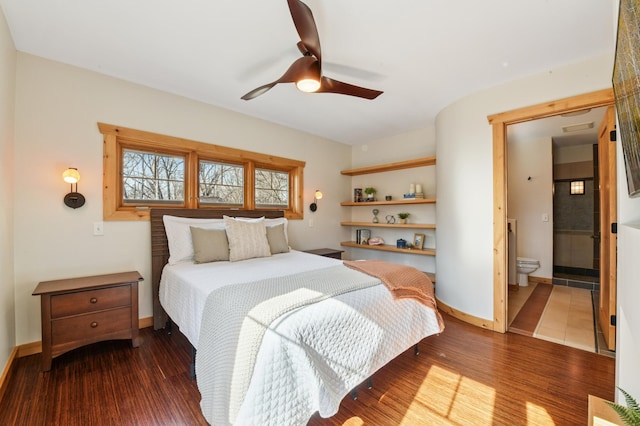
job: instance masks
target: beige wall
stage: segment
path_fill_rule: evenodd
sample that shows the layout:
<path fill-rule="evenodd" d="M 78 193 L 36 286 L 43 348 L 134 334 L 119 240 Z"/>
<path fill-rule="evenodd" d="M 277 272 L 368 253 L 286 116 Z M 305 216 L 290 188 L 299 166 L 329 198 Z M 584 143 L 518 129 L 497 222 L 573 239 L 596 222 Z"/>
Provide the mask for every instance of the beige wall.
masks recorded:
<path fill-rule="evenodd" d="M 593 145 L 589 144 L 584 145 L 568 146 L 554 149 L 554 156 L 553 160 L 554 164 L 576 163 L 581 162 L 593 162 Z"/>
<path fill-rule="evenodd" d="M 15 296 L 17 345 L 40 340 L 40 321 L 39 300 L 31 294 L 38 281 L 137 269 L 146 279 L 140 288 L 140 317 L 151 317 L 149 222 L 104 222 L 104 236 L 92 236 L 93 223 L 102 220 L 102 139 L 96 123 L 101 122 L 306 161 L 304 190 L 305 220 L 291 221 L 289 234 L 293 248 L 337 247 L 347 233 L 338 224 L 348 217 L 339 205 L 349 191 L 349 179 L 338 172 L 351 166 L 351 147 L 246 116 L 92 72 L 25 54 L 19 52 L 17 63 L 15 151 L 15 168 L 21 172 L 15 200 L 15 274 Z M 62 181 L 61 174 L 69 166 L 78 168 L 81 175 L 79 190 L 87 199 L 86 206 L 76 210 L 66 207 L 61 200 L 70 187 Z M 308 207 L 316 187 L 325 194 L 316 213 L 310 213 Z"/>
<path fill-rule="evenodd" d="M 507 216 L 517 220 L 516 228 L 517 232 L 516 245 L 517 256 L 536 259 L 540 261 L 540 268 L 532 273 L 533 276 L 552 279 L 553 272 L 553 191 L 552 142 L 550 137 L 537 139 L 521 141 L 508 143 L 507 149 L 508 167 L 508 201 Z M 547 221 L 542 220 L 543 215 L 547 216 Z"/>
<path fill-rule="evenodd" d="M 14 237 L 13 225 L 14 217 L 14 203 L 13 199 L 14 189 L 14 110 L 16 51 L 3 13 L 0 8 L 0 371 L 3 370 L 16 343 L 15 326 L 14 293 L 14 253 L 13 249 Z"/>

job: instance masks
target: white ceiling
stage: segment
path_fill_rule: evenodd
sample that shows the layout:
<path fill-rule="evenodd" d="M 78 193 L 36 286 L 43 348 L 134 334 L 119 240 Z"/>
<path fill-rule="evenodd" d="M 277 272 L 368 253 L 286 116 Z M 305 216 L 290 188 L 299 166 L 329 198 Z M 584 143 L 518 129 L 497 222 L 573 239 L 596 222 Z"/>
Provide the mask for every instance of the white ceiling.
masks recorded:
<path fill-rule="evenodd" d="M 614 0 L 323 0 L 306 0 L 315 17 L 321 42 L 325 76 L 386 92 L 373 101 L 335 94 L 302 94 L 291 84 L 281 84 L 254 100 L 244 101 L 239 97 L 256 87 L 277 79 L 299 55 L 296 44 L 299 40 L 285 0 L 0 0 L 17 50 L 81 67 L 239 112 L 349 144 L 365 142 L 429 126 L 442 108 L 474 91 L 605 53 L 614 53 Z"/>

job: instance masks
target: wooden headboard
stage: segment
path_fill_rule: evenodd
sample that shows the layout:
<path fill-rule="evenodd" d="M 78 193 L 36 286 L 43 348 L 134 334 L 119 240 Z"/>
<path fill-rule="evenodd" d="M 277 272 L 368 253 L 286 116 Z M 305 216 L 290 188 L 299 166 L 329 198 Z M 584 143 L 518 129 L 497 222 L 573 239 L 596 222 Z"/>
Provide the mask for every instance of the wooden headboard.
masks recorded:
<path fill-rule="evenodd" d="M 284 211 L 278 211 L 233 210 L 227 209 L 221 210 L 205 209 L 150 209 L 151 235 L 152 277 L 152 286 L 154 329 L 164 328 L 168 320 L 168 316 L 160 304 L 159 297 L 159 290 L 160 280 L 163 268 L 168 263 L 169 255 L 168 243 L 163 220 L 163 215 L 194 218 L 223 218 L 224 215 L 238 217 L 258 218 L 263 216 L 267 218 L 279 218 L 284 216 Z"/>

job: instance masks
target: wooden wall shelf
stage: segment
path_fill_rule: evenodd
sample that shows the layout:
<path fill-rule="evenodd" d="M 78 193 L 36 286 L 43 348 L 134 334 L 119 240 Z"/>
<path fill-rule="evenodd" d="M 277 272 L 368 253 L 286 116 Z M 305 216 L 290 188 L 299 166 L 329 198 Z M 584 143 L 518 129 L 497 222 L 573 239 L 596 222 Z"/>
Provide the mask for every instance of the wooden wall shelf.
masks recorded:
<path fill-rule="evenodd" d="M 359 244 L 355 242 L 351 241 L 345 241 L 340 243 L 342 246 L 362 249 L 383 251 L 401 253 L 418 255 L 429 256 L 436 256 L 436 253 L 435 249 L 404 249 L 398 248 L 394 245 L 373 245 Z"/>
<path fill-rule="evenodd" d="M 437 228 L 435 224 L 427 224 L 413 223 L 401 224 L 397 223 L 393 224 L 383 223 L 361 222 L 341 222 L 341 226 L 349 226 L 370 227 L 393 228 L 416 229 L 433 229 Z"/>
<path fill-rule="evenodd" d="M 387 201 L 356 202 L 341 202 L 341 206 L 368 206 L 391 205 L 398 205 L 421 204 L 432 204 L 436 203 L 436 198 L 425 198 L 423 199 L 402 199 Z"/>
<path fill-rule="evenodd" d="M 425 157 L 399 162 L 390 163 L 374 166 L 352 169 L 341 171 L 341 174 L 351 176 L 376 173 L 385 172 L 418 167 L 436 165 L 436 156 L 431 157 Z"/>

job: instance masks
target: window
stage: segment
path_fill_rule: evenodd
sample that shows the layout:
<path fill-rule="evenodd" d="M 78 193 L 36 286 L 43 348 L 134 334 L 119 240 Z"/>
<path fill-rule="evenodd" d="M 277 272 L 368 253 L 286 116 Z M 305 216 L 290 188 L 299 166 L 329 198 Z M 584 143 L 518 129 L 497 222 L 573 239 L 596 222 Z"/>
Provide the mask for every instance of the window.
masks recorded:
<path fill-rule="evenodd" d="M 288 205 L 289 195 L 289 174 L 285 172 L 260 168 L 255 170 L 255 204 L 257 207 L 282 208 Z"/>
<path fill-rule="evenodd" d="M 585 181 L 583 180 L 576 180 L 570 182 L 570 194 L 573 195 L 584 195 L 585 193 Z"/>
<path fill-rule="evenodd" d="M 244 167 L 240 165 L 230 164 L 219 162 L 200 160 L 199 165 L 199 201 L 200 205 L 212 205 L 243 206 L 244 200 Z"/>
<path fill-rule="evenodd" d="M 146 132 L 98 123 L 100 130 L 104 137 L 104 193 L 103 216 L 105 220 L 149 220 L 149 207 L 202 208 L 241 208 L 249 210 L 271 209 L 284 210 L 287 218 L 300 220 L 303 216 L 302 199 L 304 162 L 295 160 Z"/>
<path fill-rule="evenodd" d="M 150 204 L 158 202 L 162 203 L 183 204 L 184 198 L 184 169 L 185 161 L 184 157 L 160 154 L 128 149 L 124 149 L 122 158 L 123 204 L 128 205 Z"/>

